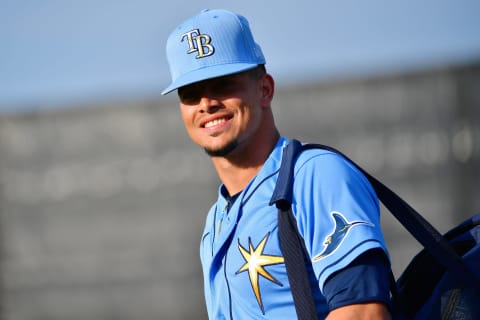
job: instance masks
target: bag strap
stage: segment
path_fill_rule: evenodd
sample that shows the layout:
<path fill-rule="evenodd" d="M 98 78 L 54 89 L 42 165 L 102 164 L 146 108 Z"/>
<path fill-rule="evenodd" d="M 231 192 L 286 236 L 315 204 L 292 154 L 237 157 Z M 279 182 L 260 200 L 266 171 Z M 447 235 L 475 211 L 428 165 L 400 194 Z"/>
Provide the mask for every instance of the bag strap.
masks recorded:
<path fill-rule="evenodd" d="M 292 213 L 291 206 L 279 208 L 278 213 L 278 223 L 280 243 L 285 262 L 285 267 L 287 272 L 298 320 L 311 320 L 318 319 L 315 303 L 313 297 L 313 293 L 307 269 L 307 263 L 311 263 L 308 254 L 305 254 L 306 250 L 304 246 L 304 242 L 297 230 L 296 220 Z"/>
<path fill-rule="evenodd" d="M 269 204 L 275 204 L 279 210 L 279 217 L 284 212 L 288 212 L 288 208 L 291 207 L 293 190 L 294 170 L 294 165 L 296 158 L 301 151 L 316 148 L 327 150 L 333 152 L 342 156 L 362 172 L 372 185 L 380 200 L 391 213 L 406 229 L 411 235 L 417 239 L 434 258 L 440 264 L 451 271 L 457 276 L 458 280 L 467 285 L 471 285 L 472 280 L 480 284 L 480 279 L 463 262 L 446 239 L 422 216 L 405 201 L 381 182 L 367 172 L 341 152 L 329 146 L 318 144 L 306 144 L 304 145 L 297 140 L 292 140 L 283 151 L 282 160 L 276 185 Z M 294 263 L 295 269 L 300 268 L 299 263 L 304 260 L 288 256 L 289 253 L 284 252 L 285 264 Z M 296 220 L 294 225 L 290 226 L 297 234 Z M 281 235 L 280 239 L 282 247 L 289 247 L 283 244 Z M 279 230 L 281 222 L 287 219 L 279 219 Z M 286 266 L 288 275 L 290 281 L 290 273 Z M 296 238 L 288 236 L 291 241 Z M 297 239 L 302 237 L 298 234 Z M 292 281 L 302 281 L 296 279 Z"/>
<path fill-rule="evenodd" d="M 291 209 L 292 188 L 287 186 L 293 186 L 293 170 L 288 169 L 293 168 L 296 155 L 301 151 L 302 145 L 296 141 L 283 150 L 282 162 L 281 169 L 275 190 L 280 189 L 277 193 L 281 192 L 282 196 L 277 199 L 273 197 L 270 204 L 276 203 L 278 210 L 278 223 L 280 243 L 284 258 L 297 316 L 298 320 L 311 320 L 318 319 L 316 308 L 309 279 L 306 265 L 310 260 L 305 248 L 304 242 L 298 231 L 296 221 Z"/>

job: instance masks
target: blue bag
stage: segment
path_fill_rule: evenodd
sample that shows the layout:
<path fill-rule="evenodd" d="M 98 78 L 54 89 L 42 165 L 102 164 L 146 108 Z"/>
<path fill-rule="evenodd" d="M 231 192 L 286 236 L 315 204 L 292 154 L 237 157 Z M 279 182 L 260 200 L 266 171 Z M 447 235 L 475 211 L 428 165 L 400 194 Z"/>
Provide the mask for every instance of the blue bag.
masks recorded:
<path fill-rule="evenodd" d="M 475 285 L 475 280 L 468 277 L 459 277 L 436 261 L 426 248 L 416 255 L 399 278 L 397 284 L 399 309 L 407 319 L 476 319 L 480 319 L 480 292 L 479 287 Z M 462 262 L 466 264 L 468 268 L 478 275 L 480 271 L 480 214 L 477 214 L 452 229 L 443 236 L 452 246 L 457 254 L 462 258 Z M 459 281 L 470 281 L 471 284 L 461 285 Z"/>

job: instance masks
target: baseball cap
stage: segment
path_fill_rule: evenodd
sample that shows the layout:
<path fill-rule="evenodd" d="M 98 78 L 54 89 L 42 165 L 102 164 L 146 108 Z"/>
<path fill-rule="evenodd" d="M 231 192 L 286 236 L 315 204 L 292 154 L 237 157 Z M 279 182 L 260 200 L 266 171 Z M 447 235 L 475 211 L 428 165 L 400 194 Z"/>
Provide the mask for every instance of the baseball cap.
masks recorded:
<path fill-rule="evenodd" d="M 237 73 L 255 68 L 258 64 L 265 64 L 265 59 L 259 45 L 255 42 L 247 20 L 241 15 L 222 9 L 211 10 L 206 9 L 199 14 L 181 23 L 170 35 L 167 41 L 166 48 L 167 59 L 169 64 L 172 82 L 162 93 L 162 96 L 180 87 L 205 80 Z"/>

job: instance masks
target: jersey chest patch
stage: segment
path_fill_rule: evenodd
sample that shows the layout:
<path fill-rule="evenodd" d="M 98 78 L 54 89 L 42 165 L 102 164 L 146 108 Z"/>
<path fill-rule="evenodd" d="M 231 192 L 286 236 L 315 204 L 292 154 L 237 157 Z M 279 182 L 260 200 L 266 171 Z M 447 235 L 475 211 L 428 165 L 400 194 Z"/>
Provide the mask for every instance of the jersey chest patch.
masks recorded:
<path fill-rule="evenodd" d="M 272 255 L 265 252 L 265 247 L 270 235 L 269 231 L 262 240 L 257 245 L 253 244 L 250 237 L 248 239 L 248 244 L 247 248 L 242 245 L 239 238 L 238 243 L 238 249 L 242 256 L 245 262 L 235 274 L 237 275 L 244 272 L 248 272 L 248 276 L 252 289 L 262 313 L 265 314 L 265 309 L 263 304 L 259 278 L 262 277 L 279 286 L 283 286 L 283 284 L 269 273 L 265 267 L 278 264 L 284 264 L 284 256 Z"/>

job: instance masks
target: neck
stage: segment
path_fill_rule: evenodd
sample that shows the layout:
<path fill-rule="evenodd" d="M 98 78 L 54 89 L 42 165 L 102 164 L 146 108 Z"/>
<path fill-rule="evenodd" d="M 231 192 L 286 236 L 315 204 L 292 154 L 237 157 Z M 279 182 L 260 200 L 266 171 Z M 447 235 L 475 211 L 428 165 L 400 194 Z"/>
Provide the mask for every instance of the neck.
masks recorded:
<path fill-rule="evenodd" d="M 212 161 L 220 179 L 228 191 L 231 196 L 242 191 L 261 169 L 277 142 L 280 136 L 277 130 L 273 129 L 270 135 L 265 135 L 258 139 L 252 139 L 254 142 L 245 145 L 241 144 L 230 154 L 226 157 L 212 157 Z"/>

